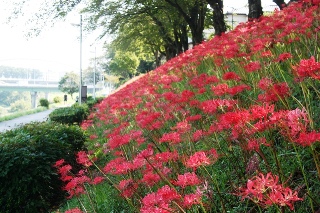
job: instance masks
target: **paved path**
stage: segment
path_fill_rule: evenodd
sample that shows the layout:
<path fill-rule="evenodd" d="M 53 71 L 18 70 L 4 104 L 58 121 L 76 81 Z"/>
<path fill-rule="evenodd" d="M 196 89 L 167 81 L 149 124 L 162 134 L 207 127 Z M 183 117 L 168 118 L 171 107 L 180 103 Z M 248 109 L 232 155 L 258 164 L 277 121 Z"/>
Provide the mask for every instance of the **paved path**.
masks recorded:
<path fill-rule="evenodd" d="M 0 132 L 4 132 L 4 131 L 12 129 L 16 127 L 21 124 L 27 124 L 25 123 L 35 122 L 40 121 L 38 122 L 45 121 L 48 119 L 48 115 L 55 109 L 50 109 L 45 111 L 33 114 L 20 117 L 16 118 L 11 120 L 5 121 L 0 122 Z"/>

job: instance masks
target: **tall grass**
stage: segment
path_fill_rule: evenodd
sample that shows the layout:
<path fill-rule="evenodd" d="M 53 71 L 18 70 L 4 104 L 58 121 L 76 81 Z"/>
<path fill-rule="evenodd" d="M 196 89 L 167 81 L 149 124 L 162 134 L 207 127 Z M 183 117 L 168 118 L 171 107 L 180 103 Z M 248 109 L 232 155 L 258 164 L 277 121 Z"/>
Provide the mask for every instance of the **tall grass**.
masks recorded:
<path fill-rule="evenodd" d="M 84 166 L 85 170 L 79 174 L 70 174 L 70 167 L 61 163 L 56 165 L 58 172 L 66 183 L 65 188 L 73 198 L 90 200 L 88 206 L 82 205 L 66 212 L 101 212 L 92 205 L 98 201 L 90 190 L 98 184 L 105 184 L 114 188 L 127 204 L 132 212 L 286 212 L 316 212 L 320 210 L 320 106 L 319 19 L 319 1 L 305 1 L 291 5 L 282 11 L 276 11 L 273 15 L 240 25 L 235 30 L 197 46 L 172 60 L 103 100 L 81 126 L 91 137 L 87 145 L 89 152 L 78 152 L 78 162 Z M 118 213 L 122 209 L 115 205 L 112 211 Z"/>
<path fill-rule="evenodd" d="M 0 117 L 0 122 L 5 121 L 12 120 L 12 119 L 27 115 L 28 115 L 40 112 L 47 110 L 49 110 L 45 107 L 37 107 L 37 108 L 24 111 L 21 111 L 8 114 Z"/>

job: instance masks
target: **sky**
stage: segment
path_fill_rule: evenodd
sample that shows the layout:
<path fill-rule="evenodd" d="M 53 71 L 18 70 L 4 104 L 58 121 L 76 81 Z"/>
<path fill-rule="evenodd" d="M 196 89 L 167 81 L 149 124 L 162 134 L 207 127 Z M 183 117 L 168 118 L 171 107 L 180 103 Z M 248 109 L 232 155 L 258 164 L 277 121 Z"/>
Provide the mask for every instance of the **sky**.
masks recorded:
<path fill-rule="evenodd" d="M 12 23 L 6 23 L 6 19 L 10 14 L 7 9 L 14 2 L 18 2 L 23 0 L 0 0 L 0 66 L 9 66 L 27 68 L 38 69 L 44 72 L 64 73 L 70 71 L 76 71 L 80 69 L 80 26 L 73 26 L 80 23 L 80 15 L 76 12 L 70 14 L 64 22 L 60 21 L 55 24 L 52 28 L 45 29 L 39 36 L 31 38 L 26 38 L 25 33 L 26 29 L 24 17 L 19 18 Z M 99 42 L 95 41 L 97 34 L 93 34 L 89 35 L 83 34 L 82 51 L 82 68 L 85 69 L 89 64 L 90 58 L 94 58 L 96 52 L 97 57 L 103 53 L 102 46 L 103 41 Z M 224 12 L 247 13 L 247 0 L 224 0 Z M 262 0 L 263 10 L 273 10 L 275 4 L 270 0 Z M 28 9 L 30 13 L 34 7 L 31 5 Z"/>

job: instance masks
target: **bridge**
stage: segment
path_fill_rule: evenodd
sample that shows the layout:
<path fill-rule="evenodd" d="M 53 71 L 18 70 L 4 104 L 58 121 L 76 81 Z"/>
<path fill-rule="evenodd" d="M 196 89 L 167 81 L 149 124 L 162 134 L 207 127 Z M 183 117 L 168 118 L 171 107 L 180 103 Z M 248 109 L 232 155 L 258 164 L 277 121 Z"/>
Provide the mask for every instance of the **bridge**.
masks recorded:
<path fill-rule="evenodd" d="M 0 91 L 29 91 L 31 96 L 31 99 L 32 107 L 35 108 L 37 104 L 37 93 L 40 92 L 45 92 L 45 96 L 47 100 L 48 99 L 49 93 L 52 92 L 61 92 L 58 88 L 58 81 L 51 80 L 37 79 L 31 79 L 9 78 L 5 78 L 1 77 L 0 80 Z M 95 86 L 95 91 L 100 91 L 106 88 L 100 84 Z M 88 85 L 86 90 L 90 93 L 93 93 L 94 86 L 92 85 Z"/>

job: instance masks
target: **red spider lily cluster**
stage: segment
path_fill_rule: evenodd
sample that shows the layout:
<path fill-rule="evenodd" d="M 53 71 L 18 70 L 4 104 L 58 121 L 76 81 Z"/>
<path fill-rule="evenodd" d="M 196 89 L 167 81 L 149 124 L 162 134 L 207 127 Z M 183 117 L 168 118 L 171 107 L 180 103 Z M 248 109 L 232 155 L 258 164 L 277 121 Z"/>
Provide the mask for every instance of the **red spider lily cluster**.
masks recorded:
<path fill-rule="evenodd" d="M 269 173 L 265 175 L 261 173 L 248 180 L 246 187 L 240 188 L 241 192 L 238 194 L 244 198 L 248 198 L 261 205 L 267 207 L 272 205 L 287 206 L 292 210 L 294 209 L 293 203 L 302 199 L 298 197 L 297 192 L 293 192 L 290 188 L 286 187 L 278 183 L 280 178 Z"/>
<path fill-rule="evenodd" d="M 142 212 L 174 212 L 192 208 L 201 208 L 206 211 L 212 208 L 214 197 L 219 197 L 222 208 L 224 199 L 214 172 L 215 166 L 226 159 L 233 150 L 240 150 L 244 157 L 237 160 L 255 159 L 247 162 L 248 167 L 239 168 L 244 176 L 238 179 L 249 178 L 245 173 L 260 173 L 247 181 L 247 186 L 237 195 L 247 198 L 264 207 L 273 205 L 294 207 L 294 202 L 303 200 L 295 192 L 281 184 L 268 162 L 263 150 L 267 148 L 275 150 L 275 139 L 279 144 L 279 138 L 289 147 L 301 147 L 307 149 L 319 145 L 320 131 L 314 128 L 315 119 L 309 105 L 301 100 L 296 100 L 294 90 L 304 88 L 304 83 L 318 83 L 320 63 L 316 61 L 316 57 L 297 54 L 296 50 L 291 52 L 275 53 L 274 48 L 301 42 L 301 37 L 310 38 L 319 31 L 319 2 L 304 1 L 288 7 L 281 11 L 275 11 L 274 16 L 267 16 L 254 21 L 239 25 L 235 30 L 201 44 L 173 59 L 106 98 L 98 104 L 87 120 L 82 123 L 82 127 L 90 134 L 91 150 L 91 158 L 84 152 L 78 153 L 78 162 L 88 169 L 93 163 L 91 159 L 103 153 L 109 159 L 100 170 L 104 176 L 110 176 L 118 182 L 114 185 L 124 198 L 135 201 Z M 57 163 L 58 172 L 67 184 L 65 188 L 72 196 L 83 192 L 81 186 L 85 183 L 97 183 L 105 178 L 99 177 L 95 182 L 81 174 L 70 177 L 71 168 L 61 162 Z M 229 188 L 223 186 L 225 194 L 235 191 L 235 187 Z M 263 160 L 266 168 L 262 173 L 258 163 Z"/>
<path fill-rule="evenodd" d="M 92 179 L 87 176 L 86 174 L 86 170 L 80 170 L 75 176 L 72 170 L 72 166 L 68 164 L 62 159 L 58 161 L 57 161 L 54 167 L 56 167 L 60 176 L 61 180 L 66 184 L 63 189 L 67 191 L 69 195 L 68 199 L 74 196 L 78 196 L 86 193 L 85 186 L 85 184 L 91 184 L 95 185 L 100 183 L 104 181 L 104 178 L 100 176 L 97 176 Z M 78 153 L 77 158 L 77 162 L 82 165 L 86 167 L 87 167 L 89 161 L 86 153 L 82 151 Z M 72 212 L 78 212 L 77 208 L 73 211 L 69 210 Z"/>

